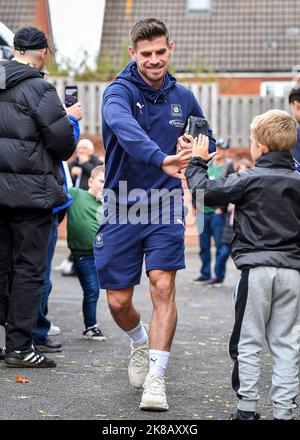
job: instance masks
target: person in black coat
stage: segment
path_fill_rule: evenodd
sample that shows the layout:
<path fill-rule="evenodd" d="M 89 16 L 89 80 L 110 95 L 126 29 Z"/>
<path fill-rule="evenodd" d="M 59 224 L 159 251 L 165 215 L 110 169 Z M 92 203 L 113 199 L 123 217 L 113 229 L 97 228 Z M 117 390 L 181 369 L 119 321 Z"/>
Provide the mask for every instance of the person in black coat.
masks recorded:
<path fill-rule="evenodd" d="M 8 366 L 41 367 L 55 367 L 56 363 L 47 358 L 32 346 L 32 330 L 37 318 L 41 292 L 44 280 L 47 244 L 52 218 L 52 208 L 68 201 L 64 188 L 64 180 L 58 163 L 62 160 L 67 160 L 73 153 L 76 147 L 72 126 L 54 87 L 44 79 L 42 74 L 48 49 L 48 43 L 44 33 L 34 27 L 21 28 L 16 34 L 14 41 L 14 59 L 0 63 L 0 70 L 6 82 L 0 86 L 0 206 L 1 210 L 0 223 L 0 324 L 6 327 L 6 346 L 0 355 Z"/>
<path fill-rule="evenodd" d="M 254 118 L 250 127 L 250 153 L 255 167 L 231 174 L 228 178 L 209 180 L 207 170 L 207 163 L 213 156 L 208 153 L 209 139 L 201 136 L 193 142 L 193 157 L 185 172 L 188 186 L 197 204 L 197 208 L 201 208 L 203 190 L 205 203 L 209 205 L 217 205 L 221 203 L 235 203 L 234 224 L 234 235 L 231 254 L 237 268 L 242 270 L 234 292 L 235 322 L 229 343 L 229 353 L 234 363 L 232 375 L 232 386 L 237 396 L 237 409 L 230 419 L 237 420 L 256 420 L 260 417 L 256 411 L 259 400 L 260 354 L 266 342 L 272 357 L 272 384 L 269 395 L 273 405 L 273 419 L 278 420 L 293 420 L 293 411 L 297 406 L 295 400 L 299 392 L 299 362 L 300 342 L 299 333 L 300 311 L 300 174 L 296 170 L 291 151 L 297 140 L 297 120 L 285 111 L 273 109 Z"/>

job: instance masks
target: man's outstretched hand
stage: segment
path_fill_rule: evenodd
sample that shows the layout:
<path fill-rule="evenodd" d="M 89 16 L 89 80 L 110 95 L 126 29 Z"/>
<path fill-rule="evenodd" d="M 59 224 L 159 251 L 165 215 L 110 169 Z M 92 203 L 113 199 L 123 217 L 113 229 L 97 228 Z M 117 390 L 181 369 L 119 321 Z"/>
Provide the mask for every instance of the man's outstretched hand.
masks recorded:
<path fill-rule="evenodd" d="M 177 154 L 175 155 L 170 155 L 166 157 L 162 163 L 161 168 L 165 173 L 173 177 L 179 178 L 180 179 L 184 179 L 184 175 L 179 172 L 186 168 L 188 164 L 192 157 L 192 153 L 191 149 L 188 150 L 183 150 Z"/>

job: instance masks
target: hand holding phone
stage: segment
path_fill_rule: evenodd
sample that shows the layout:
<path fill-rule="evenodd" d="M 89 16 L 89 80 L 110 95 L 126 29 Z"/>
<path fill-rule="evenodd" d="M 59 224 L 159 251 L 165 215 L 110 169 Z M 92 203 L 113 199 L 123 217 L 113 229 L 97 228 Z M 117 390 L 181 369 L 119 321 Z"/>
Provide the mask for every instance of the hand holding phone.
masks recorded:
<path fill-rule="evenodd" d="M 208 129 L 208 124 L 205 118 L 198 117 L 190 115 L 188 119 L 187 123 L 185 127 L 185 132 L 182 136 L 178 138 L 177 147 L 177 153 L 183 150 L 190 149 L 192 148 L 193 139 L 197 138 L 201 133 L 208 137 L 209 136 Z"/>
<path fill-rule="evenodd" d="M 80 102 L 78 102 L 68 107 L 65 108 L 67 115 L 69 115 L 74 116 L 79 122 L 82 118 L 82 107 Z"/>
<path fill-rule="evenodd" d="M 209 162 L 217 153 L 216 151 L 212 153 L 209 153 L 209 137 L 203 134 L 200 134 L 194 139 L 193 144 L 192 157 L 198 157 L 202 158 L 205 162 Z"/>

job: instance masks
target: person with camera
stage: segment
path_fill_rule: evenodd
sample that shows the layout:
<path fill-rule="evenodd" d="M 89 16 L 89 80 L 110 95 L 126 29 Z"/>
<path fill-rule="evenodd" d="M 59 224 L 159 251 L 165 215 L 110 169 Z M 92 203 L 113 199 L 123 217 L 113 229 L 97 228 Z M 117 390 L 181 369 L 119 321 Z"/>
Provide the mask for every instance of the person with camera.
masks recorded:
<path fill-rule="evenodd" d="M 48 239 L 47 250 L 47 255 L 45 275 L 38 316 L 37 323 L 33 330 L 33 341 L 35 346 L 42 352 L 60 352 L 62 349 L 62 345 L 58 342 L 53 340 L 49 337 L 51 334 L 50 330 L 54 330 L 56 335 L 60 333 L 60 328 L 54 325 L 46 316 L 48 312 L 48 299 L 52 289 L 51 275 L 52 263 L 58 236 L 58 229 L 59 223 L 63 220 L 67 208 L 72 204 L 73 200 L 69 190 L 69 183 L 71 179 L 67 162 L 60 162 L 60 166 L 64 180 L 64 188 L 68 198 L 64 204 L 54 207 L 52 211 L 53 214 L 52 223 Z M 67 114 L 72 124 L 75 141 L 78 142 L 80 135 L 79 121 L 82 119 L 82 108 L 81 103 L 77 102 L 71 106 L 65 108 Z"/>
<path fill-rule="evenodd" d="M 52 208 L 66 202 L 68 198 L 64 188 L 64 181 L 60 167 L 60 161 L 69 159 L 76 147 L 72 126 L 53 85 L 44 79 L 43 73 L 49 48 L 47 39 L 42 31 L 33 27 L 25 27 L 16 32 L 14 39 L 14 59 L 1 63 L 6 79 L 5 88 L 0 90 L 0 204 L 1 208 L 0 231 L 0 324 L 5 327 L 6 339 L 5 351 L 1 351 L 1 357 L 7 366 L 16 367 L 53 368 L 57 364 L 42 354 L 32 343 L 32 331 L 37 319 L 45 273 L 47 244 L 52 221 Z"/>
<path fill-rule="evenodd" d="M 209 179 L 207 165 L 212 157 L 208 152 L 209 139 L 204 135 L 193 141 L 193 157 L 185 173 L 192 197 L 197 199 L 197 190 L 204 191 L 205 202 L 212 206 L 227 203 L 235 204 L 234 223 L 234 233 L 231 254 L 236 267 L 241 271 L 233 296 L 235 311 L 235 321 L 229 342 L 229 354 L 234 364 L 231 379 L 232 386 L 237 398 L 237 408 L 230 420 L 257 420 L 261 417 L 257 411 L 260 398 L 260 370 L 261 352 L 267 347 L 271 356 L 272 368 L 269 397 L 273 405 L 273 420 L 292 420 L 299 391 L 299 364 L 300 342 L 299 334 L 300 314 L 300 261 L 299 257 L 300 239 L 300 175 L 295 170 L 295 166 L 291 152 L 297 137 L 296 120 L 285 111 L 274 109 L 255 117 L 250 126 L 250 154 L 255 167 L 231 174 L 228 178 Z"/>
<path fill-rule="evenodd" d="M 116 323 L 131 339 L 131 352 L 128 371 L 129 379 L 132 386 L 143 389 L 140 409 L 164 411 L 169 409 L 166 397 L 164 377 L 176 327 L 177 315 L 175 297 L 175 282 L 177 270 L 185 268 L 184 255 L 184 223 L 181 178 L 181 172 L 187 165 L 191 157 L 191 149 L 176 154 L 177 139 L 183 132 L 189 115 L 203 117 L 202 111 L 192 92 L 177 83 L 175 78 L 168 72 L 169 59 L 173 50 L 173 43 L 164 23 L 154 18 L 146 18 L 137 22 L 131 30 L 131 45 L 128 50 L 132 60 L 108 87 L 104 93 L 102 110 L 103 122 L 103 136 L 106 153 L 105 162 L 104 217 L 96 235 L 94 246 L 95 261 L 101 288 L 106 289 L 110 311 Z M 133 305 L 134 286 L 140 283 L 144 255 L 149 280 L 153 311 L 149 329 L 142 323 L 140 313 Z M 159 195 L 170 199 L 169 195 L 177 196 L 177 205 L 169 207 Z M 138 222 L 134 214 L 138 199 L 144 214 Z M 215 141 L 209 128 L 211 152 L 215 147 Z M 162 221 L 165 213 L 169 221 Z M 128 197 L 135 193 L 135 200 Z M 116 213 L 116 222 L 112 219 Z M 153 213 L 155 222 L 151 221 Z M 159 210 L 159 200 L 162 206 Z"/>

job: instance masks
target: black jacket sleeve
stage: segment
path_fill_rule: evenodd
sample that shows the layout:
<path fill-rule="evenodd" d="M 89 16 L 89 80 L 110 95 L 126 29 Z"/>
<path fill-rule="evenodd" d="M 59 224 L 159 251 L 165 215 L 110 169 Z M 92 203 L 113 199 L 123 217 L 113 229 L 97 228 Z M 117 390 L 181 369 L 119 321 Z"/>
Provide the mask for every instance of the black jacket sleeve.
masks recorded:
<path fill-rule="evenodd" d="M 45 147 L 54 158 L 58 160 L 66 160 L 70 158 L 74 151 L 76 146 L 72 125 L 63 107 L 55 89 L 52 85 L 45 92 L 42 96 L 35 112 L 35 119 L 42 138 L 44 143 Z"/>
<path fill-rule="evenodd" d="M 233 164 L 233 162 L 229 162 L 231 163 L 225 164 L 224 168 L 224 172 L 223 177 L 227 178 L 229 175 L 235 172 Z M 222 205 L 218 207 L 224 212 L 222 213 L 226 213 L 228 208 L 228 204 L 222 204 Z"/>
<path fill-rule="evenodd" d="M 218 206 L 230 203 L 236 203 L 242 198 L 245 181 L 244 174 L 238 173 L 230 174 L 226 179 L 225 177 L 213 180 L 209 179 L 207 171 L 207 165 L 205 161 L 197 157 L 191 160 L 185 172 L 187 180 L 188 187 L 192 194 L 193 202 L 194 207 L 201 197 L 197 196 L 197 190 L 204 190 L 204 204 L 210 206 Z"/>

